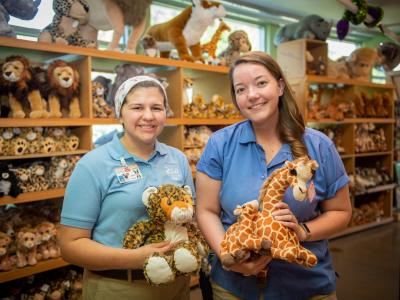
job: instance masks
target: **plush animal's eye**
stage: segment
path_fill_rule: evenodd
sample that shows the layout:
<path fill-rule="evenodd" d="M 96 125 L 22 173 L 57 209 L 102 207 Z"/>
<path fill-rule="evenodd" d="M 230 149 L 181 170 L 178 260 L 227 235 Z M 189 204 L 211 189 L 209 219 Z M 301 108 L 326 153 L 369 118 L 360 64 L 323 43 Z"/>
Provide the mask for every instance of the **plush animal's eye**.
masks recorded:
<path fill-rule="evenodd" d="M 168 205 L 171 205 L 172 204 L 172 200 L 170 199 L 168 199 L 167 202 Z"/>
<path fill-rule="evenodd" d="M 290 174 L 296 176 L 297 174 L 297 173 L 296 169 L 291 169 L 290 172 Z"/>

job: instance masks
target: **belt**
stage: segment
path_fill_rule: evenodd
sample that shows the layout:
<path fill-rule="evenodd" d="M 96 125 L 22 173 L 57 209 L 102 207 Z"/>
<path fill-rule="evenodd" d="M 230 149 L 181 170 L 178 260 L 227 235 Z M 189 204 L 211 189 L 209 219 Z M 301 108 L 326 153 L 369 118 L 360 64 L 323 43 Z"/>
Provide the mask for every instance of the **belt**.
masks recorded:
<path fill-rule="evenodd" d="M 93 273 L 99 275 L 103 277 L 121 280 L 126 280 L 130 282 L 134 280 L 144 280 L 145 278 L 143 271 L 143 270 L 139 269 L 129 270 L 123 269 L 119 269 L 121 270 L 115 269 L 117 270 L 110 270 L 94 271 L 90 271 Z"/>

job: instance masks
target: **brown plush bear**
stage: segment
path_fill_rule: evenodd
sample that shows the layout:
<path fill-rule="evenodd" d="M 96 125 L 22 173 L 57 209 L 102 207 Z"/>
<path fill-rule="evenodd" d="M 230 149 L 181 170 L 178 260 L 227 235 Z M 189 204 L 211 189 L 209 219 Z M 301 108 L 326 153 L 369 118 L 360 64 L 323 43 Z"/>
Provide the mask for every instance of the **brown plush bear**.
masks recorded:
<path fill-rule="evenodd" d="M 37 262 L 36 256 L 37 248 L 37 235 L 35 230 L 31 228 L 24 227 L 19 230 L 16 236 L 17 246 L 17 265 L 19 268 L 24 267 L 27 265 L 35 265 Z"/>

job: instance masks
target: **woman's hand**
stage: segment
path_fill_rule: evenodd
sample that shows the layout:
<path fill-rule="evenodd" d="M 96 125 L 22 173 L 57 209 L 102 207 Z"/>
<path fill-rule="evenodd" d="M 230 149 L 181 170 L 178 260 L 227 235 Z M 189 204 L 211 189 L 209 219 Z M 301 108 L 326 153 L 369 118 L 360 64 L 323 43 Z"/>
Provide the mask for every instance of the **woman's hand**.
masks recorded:
<path fill-rule="evenodd" d="M 283 202 L 280 202 L 276 204 L 275 205 L 276 210 L 271 213 L 273 214 L 271 214 L 275 220 L 279 221 L 285 226 L 293 230 L 296 234 L 300 241 L 304 241 L 307 237 L 306 234 L 302 228 L 298 223 L 298 221 L 296 217 L 292 212 L 289 207 L 287 203 Z"/>
<path fill-rule="evenodd" d="M 142 265 L 143 265 L 146 258 L 150 256 L 156 252 L 159 253 L 163 253 L 171 249 L 174 245 L 175 244 L 169 241 L 161 241 L 163 242 L 148 244 L 146 245 L 136 249 L 138 252 L 138 256 L 141 256 L 138 259 L 142 260 Z"/>
<path fill-rule="evenodd" d="M 272 258 L 271 256 L 261 256 L 257 258 L 252 260 L 247 260 L 243 262 L 237 263 L 229 267 L 229 270 L 243 274 L 245 276 L 256 275 L 264 269 L 265 269 L 267 265 L 271 262 Z"/>

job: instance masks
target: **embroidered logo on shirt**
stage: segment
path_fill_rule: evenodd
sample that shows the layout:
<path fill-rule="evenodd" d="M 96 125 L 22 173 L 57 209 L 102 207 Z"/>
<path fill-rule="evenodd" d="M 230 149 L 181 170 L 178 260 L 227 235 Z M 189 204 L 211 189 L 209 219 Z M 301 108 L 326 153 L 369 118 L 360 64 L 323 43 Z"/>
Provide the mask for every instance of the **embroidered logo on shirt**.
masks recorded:
<path fill-rule="evenodd" d="M 176 181 L 178 181 L 182 179 L 182 176 L 180 170 L 177 165 L 173 164 L 166 164 L 164 165 L 165 169 L 165 173 L 171 178 Z"/>

